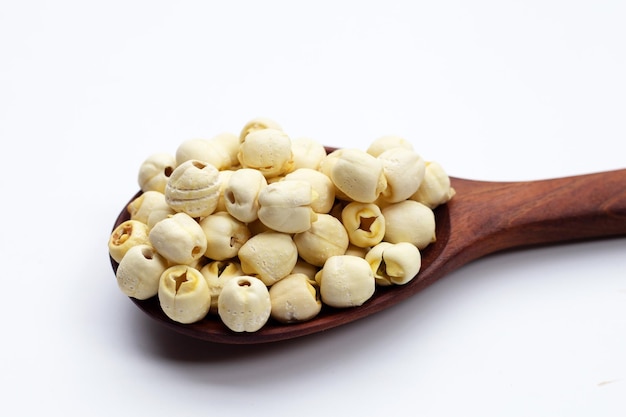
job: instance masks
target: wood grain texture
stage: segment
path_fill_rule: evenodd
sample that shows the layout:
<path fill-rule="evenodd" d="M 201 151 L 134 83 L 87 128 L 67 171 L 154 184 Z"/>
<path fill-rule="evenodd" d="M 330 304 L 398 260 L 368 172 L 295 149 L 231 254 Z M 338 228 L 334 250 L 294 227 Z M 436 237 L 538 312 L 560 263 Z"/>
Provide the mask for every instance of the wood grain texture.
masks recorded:
<path fill-rule="evenodd" d="M 229 330 L 216 317 L 208 317 L 197 323 L 184 325 L 173 322 L 162 313 L 156 297 L 145 301 L 131 299 L 140 309 L 159 322 L 175 331 L 196 338 L 219 343 L 234 344 L 251 344 L 271 342 L 299 337 L 329 329 L 361 319 L 403 301 L 452 271 L 476 259 L 499 251 L 525 247 L 626 235 L 626 169 L 615 171 L 540 181 L 518 182 L 488 182 L 450 178 L 457 193 L 449 203 L 436 208 L 437 240 L 422 252 L 422 269 L 414 279 L 404 286 L 378 288 L 373 298 L 359 308 L 337 309 L 325 307 L 318 317 L 308 322 L 286 325 L 270 321 L 263 329 L 254 333 L 236 333 Z M 114 227 L 130 217 L 124 208 L 115 222 Z M 118 265 L 111 259 L 113 271 Z"/>

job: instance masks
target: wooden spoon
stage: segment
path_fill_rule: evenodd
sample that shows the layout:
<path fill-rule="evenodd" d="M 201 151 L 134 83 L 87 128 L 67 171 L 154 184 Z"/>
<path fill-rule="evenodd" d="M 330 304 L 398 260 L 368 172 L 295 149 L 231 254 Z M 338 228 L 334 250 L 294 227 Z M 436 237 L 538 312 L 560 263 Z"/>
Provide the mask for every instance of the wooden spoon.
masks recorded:
<path fill-rule="evenodd" d="M 456 194 L 450 202 L 435 209 L 437 240 L 422 252 L 422 269 L 414 279 L 404 286 L 377 288 L 375 295 L 362 306 L 348 309 L 335 309 L 325 306 L 319 316 L 310 321 L 297 324 L 281 324 L 270 321 L 260 331 L 252 333 L 235 333 L 226 328 L 217 317 L 209 316 L 200 322 L 183 325 L 170 320 L 161 310 L 156 297 L 143 301 L 130 298 L 144 312 L 159 322 L 177 332 L 208 341 L 229 344 L 255 344 L 290 339 L 322 331 L 355 321 L 392 306 L 406 299 L 452 271 L 471 261 L 495 252 L 515 248 L 606 237 L 626 235 L 626 169 L 548 180 L 520 182 L 489 182 L 450 178 Z M 114 228 L 129 217 L 125 207 L 115 222 Z M 118 263 L 111 260 L 115 272 Z"/>

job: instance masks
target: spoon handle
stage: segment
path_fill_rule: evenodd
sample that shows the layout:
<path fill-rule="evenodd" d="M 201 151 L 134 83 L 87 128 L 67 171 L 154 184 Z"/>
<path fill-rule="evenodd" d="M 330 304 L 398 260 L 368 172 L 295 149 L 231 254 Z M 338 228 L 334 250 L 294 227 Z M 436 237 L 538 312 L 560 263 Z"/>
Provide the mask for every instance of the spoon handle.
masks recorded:
<path fill-rule="evenodd" d="M 493 252 L 519 247 L 615 236 L 626 235 L 626 169 L 538 181 L 516 182 L 486 182 L 458 179 L 452 180 L 457 193 L 450 203 L 451 235 L 449 244 L 456 245 L 465 262 Z M 453 237 L 462 235 L 466 237 L 460 240 Z"/>

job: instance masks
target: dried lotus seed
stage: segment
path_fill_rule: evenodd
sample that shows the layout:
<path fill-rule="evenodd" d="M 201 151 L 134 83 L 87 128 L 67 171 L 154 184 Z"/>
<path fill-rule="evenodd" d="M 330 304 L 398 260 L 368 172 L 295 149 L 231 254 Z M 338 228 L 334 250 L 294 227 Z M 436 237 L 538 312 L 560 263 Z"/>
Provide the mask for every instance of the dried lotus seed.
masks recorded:
<path fill-rule="evenodd" d="M 282 130 L 281 126 L 275 121 L 269 118 L 261 117 L 257 117 L 247 122 L 242 129 L 239 136 L 239 142 L 243 143 L 248 135 L 249 134 L 255 131 L 265 129 L 269 129 Z"/>
<path fill-rule="evenodd" d="M 162 274 L 168 267 L 168 262 L 149 245 L 143 244 L 130 248 L 120 262 L 117 269 L 116 274 L 117 282 L 120 289 L 125 295 L 141 300 L 145 300 L 158 294 L 159 281 Z"/>
<path fill-rule="evenodd" d="M 227 211 L 224 193 L 224 191 L 232 174 L 236 171 L 233 170 L 223 170 L 219 172 L 219 181 L 220 185 L 218 202 L 216 207 L 215 212 Z"/>
<path fill-rule="evenodd" d="M 294 180 L 292 181 L 281 181 L 270 184 L 259 192 L 258 200 L 259 204 L 258 217 L 261 222 L 271 229 L 279 232 L 288 233 L 299 233 L 308 230 L 316 219 L 317 215 L 311 207 L 315 195 L 309 182 Z"/>
<path fill-rule="evenodd" d="M 141 164 L 138 175 L 138 184 L 143 192 L 150 191 L 157 191 L 163 193 L 165 189 L 169 177 L 177 165 L 175 157 L 173 155 L 166 153 L 155 153 L 150 156 Z"/>
<path fill-rule="evenodd" d="M 426 162 L 424 178 L 419 188 L 410 198 L 423 204 L 433 209 L 442 204 L 446 203 L 455 195 L 455 191 L 451 186 L 450 179 L 440 164 L 434 161 Z"/>
<path fill-rule="evenodd" d="M 160 278 L 158 292 L 158 297 L 160 305 L 164 313 L 171 319 L 177 322 L 185 324 L 193 323 L 203 319 L 207 314 L 210 308 L 211 298 L 208 285 L 203 275 L 196 269 L 186 265 L 175 265 L 165 270 Z"/>
<path fill-rule="evenodd" d="M 225 282 L 218 299 L 218 313 L 224 324 L 233 331 L 238 332 L 255 332 L 262 328 L 269 319 L 271 312 L 271 303 L 268 288 L 258 278 L 250 276 L 240 276 Z"/>
<path fill-rule="evenodd" d="M 331 180 L 326 175 L 319 171 L 308 168 L 300 168 L 288 174 L 284 177 L 284 181 L 305 181 L 309 183 L 316 194 L 316 198 L 311 203 L 311 208 L 317 213 L 329 213 L 333 206 L 335 201 L 335 188 Z"/>
<path fill-rule="evenodd" d="M 408 141 L 404 138 L 394 135 L 387 135 L 378 138 L 371 143 L 366 152 L 372 156 L 377 157 L 384 152 L 390 149 L 399 148 L 406 150 L 413 150 L 413 145 Z"/>
<path fill-rule="evenodd" d="M 197 160 L 189 160 L 184 162 L 175 169 L 170 177 L 165 190 L 165 195 L 166 201 L 176 212 L 183 212 L 195 218 L 207 216 L 215 211 L 218 203 L 220 192 L 219 172 L 213 165 Z"/>
<path fill-rule="evenodd" d="M 189 139 L 180 144 L 176 151 L 176 165 L 179 166 L 190 160 L 197 160 L 213 166 L 218 170 L 226 169 L 232 166 L 229 150 L 218 142 L 206 139 Z"/>
<path fill-rule="evenodd" d="M 356 256 L 361 258 L 365 258 L 365 256 L 370 249 L 369 247 L 364 248 L 351 244 L 349 244 L 347 250 L 346 249 L 345 255 L 349 255 Z"/>
<path fill-rule="evenodd" d="M 269 290 L 271 305 L 271 317 L 282 323 L 294 323 L 306 321 L 315 317 L 321 311 L 322 305 L 316 283 L 308 278 L 305 274 L 291 274 L 272 286 Z"/>
<path fill-rule="evenodd" d="M 226 133 L 221 133 L 211 138 L 210 142 L 218 148 L 222 150 L 221 154 L 225 155 L 228 158 L 222 162 L 219 166 L 215 165 L 219 170 L 232 169 L 239 164 L 237 156 L 240 144 L 238 136 L 232 133 L 224 132 Z"/>
<path fill-rule="evenodd" d="M 323 145 L 317 141 L 309 138 L 296 138 L 292 140 L 292 148 L 294 164 L 294 170 L 304 168 L 316 170 L 318 169 L 321 162 L 326 155 L 326 151 Z"/>
<path fill-rule="evenodd" d="M 350 244 L 364 248 L 373 246 L 382 241 L 385 234 L 385 219 L 380 209 L 376 204 L 368 203 L 351 202 L 344 207 L 341 213 L 341 218 L 350 240 Z"/>
<path fill-rule="evenodd" d="M 242 269 L 246 274 L 258 276 L 266 286 L 270 286 L 286 276 L 292 271 L 296 264 L 298 257 L 297 248 L 290 235 L 278 232 L 271 231 L 261 233 L 250 238 L 240 249 L 238 254 L 241 264 Z"/>
<path fill-rule="evenodd" d="M 169 261 L 175 264 L 182 264 L 187 265 L 200 259 L 205 253 L 207 244 L 206 237 L 202 228 L 193 218 L 184 213 L 177 213 L 156 223 L 149 233 L 149 241 L 156 250 Z"/>
<path fill-rule="evenodd" d="M 225 260 L 236 257 L 241 246 L 249 239 L 251 234 L 246 224 L 234 218 L 227 212 L 217 212 L 203 218 L 199 223 L 203 230 L 207 241 L 205 256 L 214 260 Z"/>
<path fill-rule="evenodd" d="M 298 273 L 306 275 L 309 279 L 313 280 L 315 279 L 315 275 L 319 270 L 319 268 L 311 264 L 300 258 L 299 258 L 291 272 L 292 275 Z"/>
<path fill-rule="evenodd" d="M 419 250 L 423 249 L 431 243 L 435 242 L 436 238 L 436 231 L 435 218 L 433 210 L 422 204 L 412 200 L 407 200 L 390 205 L 382 209 L 382 213 L 385 219 L 385 233 L 384 240 L 391 243 L 408 242 L 414 244 Z"/>
<path fill-rule="evenodd" d="M 299 256 L 304 260 L 312 265 L 320 267 L 332 256 L 345 254 L 349 244 L 349 238 L 345 228 L 339 220 L 328 214 L 318 214 L 317 220 L 313 222 L 308 230 L 294 235 L 293 239 L 297 247 Z"/>
<path fill-rule="evenodd" d="M 127 220 L 118 225 L 111 234 L 109 239 L 108 246 L 110 255 L 118 264 L 130 248 L 137 245 L 149 243 L 149 230 L 147 224 L 134 220 Z"/>
<path fill-rule="evenodd" d="M 339 308 L 360 306 L 368 300 L 374 294 L 375 288 L 375 280 L 370 266 L 366 260 L 359 257 L 348 255 L 341 255 L 329 258 L 322 269 L 317 273 L 315 279 L 319 283 L 322 302 L 330 306 Z"/>
<path fill-rule="evenodd" d="M 333 184 L 335 197 L 341 201 L 346 201 L 350 199 L 339 189 L 335 185 L 331 178 L 332 174 L 332 170 L 344 149 L 337 149 L 327 154 L 321 161 L 317 170 L 330 179 Z"/>
<path fill-rule="evenodd" d="M 211 294 L 211 303 L 210 312 L 216 315 L 218 308 L 218 299 L 225 282 L 236 277 L 243 276 L 244 274 L 239 264 L 234 261 L 212 261 L 202 267 L 200 271 L 206 280 Z"/>
<path fill-rule="evenodd" d="M 414 151 L 401 148 L 393 148 L 382 153 L 377 158 L 383 162 L 383 169 L 387 185 L 386 189 L 381 193 L 381 198 L 388 202 L 394 203 L 408 199 L 417 191 L 424 177 L 425 171 L 425 162 L 421 156 Z"/>
<path fill-rule="evenodd" d="M 136 220 L 146 224 L 150 227 L 150 219 L 154 220 L 156 217 L 155 213 L 160 213 L 160 218 L 164 218 L 171 214 L 176 213 L 167 203 L 163 193 L 155 191 L 146 191 L 133 200 L 126 206 L 132 220 Z"/>
<path fill-rule="evenodd" d="M 232 173 L 228 180 L 228 184 L 223 188 L 224 203 L 227 211 L 235 218 L 245 223 L 250 223 L 254 221 L 258 218 L 258 210 L 259 206 L 258 197 L 260 192 L 268 185 L 266 180 L 262 173 L 255 169 L 243 168 Z"/>
<path fill-rule="evenodd" d="M 387 242 L 382 242 L 374 247 L 364 256 L 370 265 L 377 284 L 383 286 L 394 285 L 404 285 L 413 279 L 418 273 L 421 267 L 421 255 L 417 247 L 410 243 L 406 242 L 401 242 L 394 244 Z"/>
<path fill-rule="evenodd" d="M 383 165 L 381 161 L 363 151 L 355 149 L 343 149 L 335 155 L 335 159 L 331 163 L 330 169 L 327 174 L 339 192 L 337 196 L 345 195 L 349 200 L 354 201 L 368 203 L 374 202 L 384 190 L 387 185 L 383 169 Z"/>
<path fill-rule="evenodd" d="M 251 132 L 246 137 L 243 143 L 241 143 L 238 155 L 238 159 L 242 167 L 255 169 L 260 171 L 267 179 L 283 175 L 293 170 L 293 154 L 291 148 L 291 140 L 284 132 L 274 129 L 263 129 Z"/>

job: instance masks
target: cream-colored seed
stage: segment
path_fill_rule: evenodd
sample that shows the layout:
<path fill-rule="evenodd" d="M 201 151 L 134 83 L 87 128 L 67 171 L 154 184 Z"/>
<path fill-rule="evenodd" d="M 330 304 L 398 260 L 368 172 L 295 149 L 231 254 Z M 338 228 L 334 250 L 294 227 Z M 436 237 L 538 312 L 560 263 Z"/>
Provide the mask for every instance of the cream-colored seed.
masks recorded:
<path fill-rule="evenodd" d="M 286 276 L 292 271 L 296 264 L 298 257 L 297 248 L 290 235 L 278 232 L 264 232 L 250 238 L 240 249 L 238 254 L 241 264 L 242 269 L 246 274 L 258 276 L 266 286 L 270 286 Z"/>
<path fill-rule="evenodd" d="M 206 280 L 211 294 L 211 302 L 210 313 L 216 314 L 218 309 L 218 299 L 224 284 L 229 280 L 238 277 L 243 276 L 244 274 L 239 263 L 232 260 L 226 261 L 212 261 L 202 267 L 200 271 Z"/>
<path fill-rule="evenodd" d="M 154 224 L 149 223 L 158 218 L 164 218 L 176 212 L 167 204 L 167 202 L 163 193 L 156 191 L 146 191 L 133 200 L 126 206 L 132 220 L 136 220 L 146 224 L 150 227 Z"/>
<path fill-rule="evenodd" d="M 332 180 L 332 172 L 334 167 L 340 156 L 344 151 L 344 149 L 336 149 L 325 156 L 320 162 L 318 170 L 320 172 L 330 179 L 333 185 L 334 189 L 335 197 L 341 201 L 347 201 L 351 199 L 338 188 L 337 188 Z"/>
<path fill-rule="evenodd" d="M 197 160 L 189 160 L 184 162 L 175 169 L 168 182 L 165 191 L 165 198 L 168 205 L 178 212 L 183 212 L 195 218 L 206 216 L 214 212 L 217 206 L 220 193 L 219 172 L 213 165 Z"/>
<path fill-rule="evenodd" d="M 111 258 L 119 263 L 131 247 L 138 245 L 149 243 L 149 229 L 146 224 L 136 220 L 127 220 L 118 225 L 111 233 L 108 243 L 108 247 Z"/>
<path fill-rule="evenodd" d="M 313 265 L 300 258 L 299 257 L 296 263 L 290 274 L 296 274 L 298 273 L 306 275 L 310 280 L 315 280 L 315 276 L 317 272 L 321 269 Z"/>
<path fill-rule="evenodd" d="M 316 194 L 316 198 L 311 203 L 311 208 L 318 213 L 329 213 L 332 208 L 335 201 L 335 188 L 330 178 L 321 172 L 310 168 L 300 168 L 288 174 L 284 178 L 285 181 L 305 181 L 309 183 Z"/>
<path fill-rule="evenodd" d="M 356 246 L 364 248 L 376 245 L 384 239 L 386 226 L 385 219 L 380 209 L 376 204 L 368 203 L 351 202 L 344 207 L 341 213 L 341 219 L 349 237 L 350 243 Z"/>
<path fill-rule="evenodd" d="M 393 247 L 393 243 L 383 241 L 368 249 L 364 257 L 364 258 L 369 264 L 374 276 L 376 284 L 380 286 L 388 286 L 392 284 L 385 275 L 385 265 L 383 255 L 386 249 Z"/>
<path fill-rule="evenodd" d="M 233 172 L 228 180 L 228 184 L 224 188 L 223 192 L 226 209 L 233 217 L 245 223 L 249 223 L 255 221 L 258 217 L 258 210 L 259 206 L 258 197 L 260 192 L 267 186 L 267 182 L 262 173 L 255 169 L 243 168 Z"/>
<path fill-rule="evenodd" d="M 396 135 L 386 135 L 376 139 L 371 143 L 366 152 L 372 156 L 377 157 L 384 152 L 390 149 L 396 148 L 400 148 L 406 150 L 414 150 L 413 145 L 406 139 Z"/>
<path fill-rule="evenodd" d="M 162 220 L 175 214 L 177 213 L 174 210 L 170 208 L 170 210 L 155 210 L 150 213 L 148 219 L 148 223 L 149 230 L 153 228 L 155 224 Z"/>
<path fill-rule="evenodd" d="M 227 211 L 225 197 L 225 190 L 230 178 L 235 171 L 233 170 L 220 170 L 219 173 L 219 181 L 220 185 L 218 202 L 214 212 Z"/>
<path fill-rule="evenodd" d="M 211 296 L 208 285 L 203 275 L 196 269 L 186 265 L 175 265 L 165 270 L 160 278 L 158 292 L 158 297 L 160 305 L 164 313 L 172 320 L 184 324 L 193 323 L 202 320 L 207 314 L 209 310 L 211 302 Z"/>
<path fill-rule="evenodd" d="M 413 279 L 418 273 L 421 267 L 421 255 L 417 247 L 410 243 L 406 242 L 402 242 L 394 244 L 386 242 L 382 242 L 369 250 L 365 257 L 371 268 L 377 284 L 382 286 L 395 285 L 404 285 Z"/>
<path fill-rule="evenodd" d="M 163 193 L 165 189 L 169 177 L 177 165 L 174 155 L 166 153 L 156 153 L 149 156 L 140 166 L 138 177 L 138 184 L 143 192 L 150 191 L 157 191 Z"/>
<path fill-rule="evenodd" d="M 328 214 L 318 214 L 317 219 L 308 230 L 294 235 L 293 239 L 297 247 L 299 256 L 307 262 L 315 266 L 323 266 L 327 259 L 333 256 L 345 254 L 349 243 L 348 233 L 340 221 L 334 217 Z"/>
<path fill-rule="evenodd" d="M 455 190 L 451 187 L 450 178 L 440 164 L 434 161 L 426 162 L 424 178 L 419 188 L 410 198 L 423 204 L 433 209 L 440 205 L 448 202 L 455 194 Z"/>
<path fill-rule="evenodd" d="M 222 150 L 223 155 L 227 156 L 227 160 L 220 164 L 219 170 L 233 169 L 239 164 L 237 156 L 240 144 L 238 136 L 232 133 L 226 132 L 217 135 L 211 138 L 210 142 L 218 148 Z"/>
<path fill-rule="evenodd" d="M 247 122 L 242 129 L 239 136 L 239 142 L 242 143 L 244 142 L 248 134 L 258 130 L 266 129 L 283 130 L 281 126 L 275 121 L 269 118 L 263 117 L 257 117 Z"/>
<path fill-rule="evenodd" d="M 375 289 L 375 280 L 371 268 L 365 259 L 359 257 L 348 255 L 341 255 L 329 258 L 322 269 L 316 275 L 316 281 L 320 287 L 320 291 L 322 302 L 330 306 L 339 308 L 360 306 L 373 296 Z"/>
<path fill-rule="evenodd" d="M 306 321 L 311 319 L 318 315 L 321 310 L 322 306 L 318 291 L 316 282 L 311 280 L 304 274 L 291 274 L 275 284 L 269 290 L 271 305 L 271 317 L 280 322 L 285 323 L 294 323 Z"/>
<path fill-rule="evenodd" d="M 227 212 L 217 212 L 205 217 L 198 222 L 203 229 L 207 242 L 205 256 L 213 260 L 224 260 L 236 257 L 241 246 L 249 239 L 251 234 L 246 224 L 234 218 Z"/>
<path fill-rule="evenodd" d="M 314 199 L 315 195 L 309 182 L 303 181 L 292 180 L 294 181 L 281 181 L 270 184 L 260 191 L 258 199 L 259 205 L 258 216 L 259 220 L 268 227 L 273 230 L 284 233 L 299 233 L 309 229 L 313 221 L 317 218 L 317 214 L 312 210 L 311 205 Z"/>
<path fill-rule="evenodd" d="M 332 168 L 344 150 L 343 148 L 339 148 L 334 150 L 326 155 L 320 162 L 318 170 L 326 175 L 330 178 Z"/>
<path fill-rule="evenodd" d="M 230 329 L 235 332 L 255 332 L 262 328 L 269 319 L 271 312 L 271 302 L 268 289 L 258 278 L 250 276 L 241 276 L 225 282 L 218 299 L 218 313 L 223 323 Z"/>
<path fill-rule="evenodd" d="M 202 228 L 197 221 L 185 213 L 177 213 L 156 223 L 149 233 L 149 239 L 152 246 L 171 263 L 188 265 L 202 257 L 206 250 L 207 242 L 206 237 Z"/>
<path fill-rule="evenodd" d="M 316 170 L 318 169 L 321 162 L 326 155 L 326 151 L 323 145 L 319 142 L 310 138 L 296 138 L 292 140 L 292 148 L 294 164 L 294 170 L 305 168 Z"/>
<path fill-rule="evenodd" d="M 349 244 L 347 250 L 346 249 L 345 255 L 350 255 L 359 257 L 364 258 L 370 248 L 368 247 L 359 247 L 355 245 L 351 244 Z"/>
<path fill-rule="evenodd" d="M 329 177 L 337 189 L 342 193 L 336 196 L 344 195 L 350 200 L 360 202 L 369 203 L 374 202 L 385 189 L 387 185 L 383 169 L 383 165 L 381 161 L 363 151 L 356 149 L 343 149 L 336 157 L 330 168 L 330 173 Z"/>
<path fill-rule="evenodd" d="M 257 169 L 267 178 L 271 178 L 283 175 L 293 170 L 293 155 L 291 147 L 291 140 L 284 132 L 274 129 L 264 129 L 251 132 L 246 137 L 243 143 L 241 143 L 238 155 L 238 159 L 242 167 L 247 168 Z"/>
<path fill-rule="evenodd" d="M 436 241 L 436 231 L 435 218 L 433 210 L 426 206 L 418 202 L 411 200 L 407 200 L 390 205 L 381 210 L 385 220 L 385 232 L 384 241 L 392 243 L 407 242 L 411 243 L 421 250 Z"/>
<path fill-rule="evenodd" d="M 401 148 L 394 148 L 381 153 L 377 158 L 383 162 L 383 169 L 387 185 L 386 189 L 381 193 L 381 198 L 388 202 L 394 203 L 408 199 L 417 191 L 424 177 L 425 171 L 425 161 L 420 155 L 413 151 Z"/>
<path fill-rule="evenodd" d="M 175 158 L 177 166 L 181 165 L 186 162 L 191 160 L 200 161 L 213 166 L 218 170 L 227 169 L 232 166 L 231 159 L 228 148 L 224 147 L 221 142 L 215 140 L 199 138 L 194 138 L 182 142 L 177 149 Z"/>
<path fill-rule="evenodd" d="M 143 244 L 130 248 L 120 262 L 117 269 L 116 274 L 117 282 L 120 289 L 125 295 L 141 300 L 147 299 L 157 295 L 161 275 L 167 269 L 168 265 L 167 261 L 150 246 L 151 245 Z"/>

